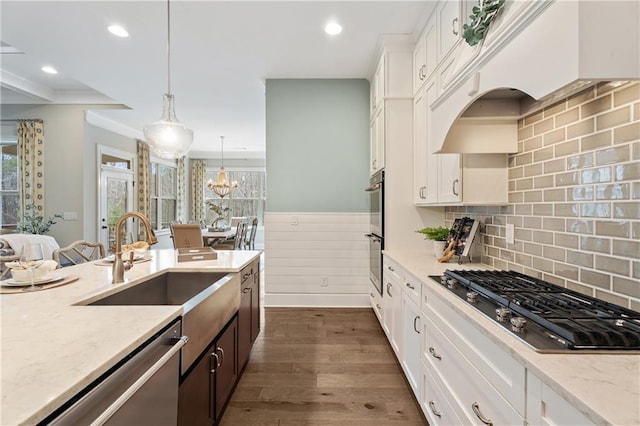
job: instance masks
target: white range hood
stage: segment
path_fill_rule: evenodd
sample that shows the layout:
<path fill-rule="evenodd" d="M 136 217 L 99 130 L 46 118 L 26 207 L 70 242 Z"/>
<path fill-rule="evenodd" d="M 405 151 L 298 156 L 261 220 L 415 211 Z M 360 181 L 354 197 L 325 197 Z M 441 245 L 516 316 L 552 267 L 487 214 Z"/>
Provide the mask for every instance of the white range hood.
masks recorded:
<path fill-rule="evenodd" d="M 517 119 L 533 111 L 552 104 L 600 81 L 640 80 L 640 1 L 626 1 L 556 0 L 522 31 L 510 40 L 484 63 L 472 70 L 473 64 L 454 85 L 455 89 L 446 92 L 432 105 L 434 126 L 430 129 L 431 145 L 436 153 L 502 153 L 517 152 Z M 508 88 L 517 89 L 519 95 L 531 97 L 525 104 L 519 96 L 501 98 L 494 93 L 507 93 Z M 472 49 L 465 44 L 465 49 Z"/>

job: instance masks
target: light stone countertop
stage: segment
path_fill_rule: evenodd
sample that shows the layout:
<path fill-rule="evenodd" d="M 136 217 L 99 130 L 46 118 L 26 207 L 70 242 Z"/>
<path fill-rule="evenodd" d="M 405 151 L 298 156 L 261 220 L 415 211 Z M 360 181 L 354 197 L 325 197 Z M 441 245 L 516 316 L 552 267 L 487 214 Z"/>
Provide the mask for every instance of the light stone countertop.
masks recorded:
<path fill-rule="evenodd" d="M 4 426 L 36 424 L 150 337 L 182 314 L 181 306 L 86 306 L 82 304 L 135 285 L 142 279 L 167 270 L 238 272 L 258 256 L 262 251 L 218 251 L 218 260 L 177 263 L 174 250 L 150 250 L 151 260 L 135 264 L 125 275 L 126 283 L 111 285 L 111 266 L 98 265 L 94 262 L 60 269 L 60 274 L 80 276 L 78 281 L 56 288 L 30 293 L 0 295 L 0 390 L 2 399 L 0 407 L 0 425 Z"/>
<path fill-rule="evenodd" d="M 543 381 L 549 387 L 569 402 L 577 409 L 597 424 L 630 425 L 640 425 L 640 355 L 619 353 L 613 354 L 582 354 L 575 352 L 564 354 L 540 354 L 519 340 L 483 314 L 467 304 L 433 280 L 428 275 L 440 275 L 447 269 L 492 269 L 488 265 L 477 263 L 464 263 L 460 266 L 456 263 L 440 264 L 436 262 L 432 252 L 422 252 L 394 250 L 383 253 L 399 264 L 406 270 L 424 283 L 432 284 L 431 289 L 436 293 L 451 307 L 464 317 L 477 325 L 482 333 L 488 336 Z"/>

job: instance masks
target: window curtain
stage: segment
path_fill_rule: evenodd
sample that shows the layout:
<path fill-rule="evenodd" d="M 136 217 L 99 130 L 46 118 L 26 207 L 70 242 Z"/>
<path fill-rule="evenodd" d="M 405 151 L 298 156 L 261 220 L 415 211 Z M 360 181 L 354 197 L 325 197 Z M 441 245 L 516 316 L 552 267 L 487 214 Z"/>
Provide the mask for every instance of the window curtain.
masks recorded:
<path fill-rule="evenodd" d="M 26 210 L 26 206 L 34 204 L 38 213 L 44 214 L 44 125 L 43 120 L 39 119 L 33 120 L 17 120 L 17 152 L 20 172 L 19 183 L 19 208 L 18 217 L 22 217 Z"/>
<path fill-rule="evenodd" d="M 176 219 L 184 223 L 186 222 L 185 207 L 186 192 L 185 183 L 185 157 L 183 156 L 177 160 L 177 206 Z"/>
<path fill-rule="evenodd" d="M 199 221 L 205 218 L 204 209 L 204 183 L 206 167 L 206 162 L 202 160 L 191 161 L 191 172 L 192 180 L 191 184 L 192 196 L 192 219 Z"/>
<path fill-rule="evenodd" d="M 138 211 L 148 217 L 150 216 L 151 193 L 151 166 L 149 145 L 143 141 L 137 139 L 137 164 L 138 206 Z"/>

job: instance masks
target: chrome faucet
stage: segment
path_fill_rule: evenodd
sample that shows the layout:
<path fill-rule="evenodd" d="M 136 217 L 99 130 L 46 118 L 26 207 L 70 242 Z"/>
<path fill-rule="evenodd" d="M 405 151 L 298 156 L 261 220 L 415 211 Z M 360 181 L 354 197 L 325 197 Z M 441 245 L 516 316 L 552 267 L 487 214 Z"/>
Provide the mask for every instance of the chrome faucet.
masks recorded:
<path fill-rule="evenodd" d="M 130 254 L 130 258 L 126 261 L 122 261 L 122 231 L 121 229 L 127 218 L 134 217 L 138 218 L 143 224 L 145 228 L 147 239 L 147 243 L 150 245 L 156 244 L 158 241 L 152 228 L 148 218 L 144 215 L 138 212 L 128 212 L 121 215 L 115 226 L 115 236 L 114 259 L 112 270 L 112 284 L 123 283 L 124 281 L 124 272 L 129 270 L 133 265 L 133 250 Z"/>

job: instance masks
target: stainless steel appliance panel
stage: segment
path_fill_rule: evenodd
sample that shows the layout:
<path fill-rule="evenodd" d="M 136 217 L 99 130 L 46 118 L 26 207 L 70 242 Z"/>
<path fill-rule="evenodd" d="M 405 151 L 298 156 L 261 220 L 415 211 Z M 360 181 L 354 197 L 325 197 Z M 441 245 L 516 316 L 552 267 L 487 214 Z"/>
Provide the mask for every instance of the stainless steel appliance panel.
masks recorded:
<path fill-rule="evenodd" d="M 177 421 L 179 369 L 180 348 L 187 342 L 187 337 L 180 337 L 182 322 L 178 321 L 162 333 L 146 343 L 144 347 L 126 357 L 125 362 L 77 396 L 61 414 L 54 413 L 54 419 L 46 419 L 40 424 L 57 425 L 120 425 L 124 426 L 137 425 L 175 425 Z"/>

